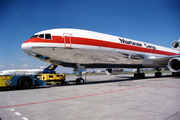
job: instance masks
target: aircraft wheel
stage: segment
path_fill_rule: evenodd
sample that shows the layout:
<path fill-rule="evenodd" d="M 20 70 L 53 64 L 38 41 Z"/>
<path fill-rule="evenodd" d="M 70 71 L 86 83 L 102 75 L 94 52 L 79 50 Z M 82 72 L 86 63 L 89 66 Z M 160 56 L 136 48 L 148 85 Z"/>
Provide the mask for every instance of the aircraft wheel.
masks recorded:
<path fill-rule="evenodd" d="M 172 76 L 180 76 L 180 73 L 178 72 L 172 72 Z"/>
<path fill-rule="evenodd" d="M 145 73 L 134 73 L 134 78 L 144 78 L 145 77 Z"/>
<path fill-rule="evenodd" d="M 141 77 L 144 78 L 145 77 L 145 73 L 141 73 Z"/>
<path fill-rule="evenodd" d="M 162 73 L 160 72 L 156 72 L 155 75 L 155 77 L 161 77 L 162 75 Z"/>
<path fill-rule="evenodd" d="M 176 76 L 176 73 L 174 72 L 172 72 L 172 76 Z"/>
<path fill-rule="evenodd" d="M 32 84 L 32 80 L 28 77 L 22 77 L 21 79 L 20 77 L 19 83 L 20 84 L 18 84 L 20 89 L 26 89 L 31 88 Z"/>
<path fill-rule="evenodd" d="M 76 80 L 76 84 L 84 84 L 84 79 L 82 78 L 77 78 Z"/>
<path fill-rule="evenodd" d="M 134 78 L 137 78 L 138 76 L 138 74 L 136 73 L 134 73 Z"/>
<path fill-rule="evenodd" d="M 141 73 L 138 73 L 138 77 L 141 78 Z"/>
<path fill-rule="evenodd" d="M 158 72 L 155 72 L 155 77 L 158 77 Z"/>

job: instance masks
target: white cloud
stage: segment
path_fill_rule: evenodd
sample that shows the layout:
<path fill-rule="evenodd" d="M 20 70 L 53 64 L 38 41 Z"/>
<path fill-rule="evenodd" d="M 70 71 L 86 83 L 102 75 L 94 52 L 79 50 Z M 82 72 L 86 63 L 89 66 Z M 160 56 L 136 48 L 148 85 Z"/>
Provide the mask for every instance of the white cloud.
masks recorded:
<path fill-rule="evenodd" d="M 5 66 L 4 65 L 0 65 L 1 68 Z"/>
<path fill-rule="evenodd" d="M 16 65 L 12 64 L 9 66 L 13 67 Z"/>
<path fill-rule="evenodd" d="M 24 62 L 28 61 L 28 59 L 24 58 L 20 58 L 20 60 Z"/>
<path fill-rule="evenodd" d="M 26 64 L 25 64 L 21 66 L 25 68 L 26 66 L 26 68 L 30 66 Z"/>
<path fill-rule="evenodd" d="M 44 62 L 42 65 L 46 65 L 48 64 Z"/>

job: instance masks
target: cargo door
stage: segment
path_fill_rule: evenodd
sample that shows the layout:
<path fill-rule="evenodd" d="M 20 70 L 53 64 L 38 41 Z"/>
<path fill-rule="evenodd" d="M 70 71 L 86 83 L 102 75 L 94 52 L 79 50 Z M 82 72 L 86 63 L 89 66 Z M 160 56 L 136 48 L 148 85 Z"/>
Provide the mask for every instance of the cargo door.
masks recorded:
<path fill-rule="evenodd" d="M 69 33 L 63 33 L 64 40 L 64 44 L 66 48 L 71 48 L 72 47 L 71 44 L 71 38 Z"/>

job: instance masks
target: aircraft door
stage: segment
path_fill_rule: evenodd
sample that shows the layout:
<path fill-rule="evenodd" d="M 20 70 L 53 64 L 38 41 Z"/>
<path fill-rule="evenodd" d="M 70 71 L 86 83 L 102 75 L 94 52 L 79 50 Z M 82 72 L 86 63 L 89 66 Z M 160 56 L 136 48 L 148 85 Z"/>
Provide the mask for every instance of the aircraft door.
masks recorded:
<path fill-rule="evenodd" d="M 64 40 L 64 44 L 66 48 L 71 48 L 72 47 L 71 43 L 71 39 L 70 35 L 72 34 L 67 33 L 63 33 Z"/>

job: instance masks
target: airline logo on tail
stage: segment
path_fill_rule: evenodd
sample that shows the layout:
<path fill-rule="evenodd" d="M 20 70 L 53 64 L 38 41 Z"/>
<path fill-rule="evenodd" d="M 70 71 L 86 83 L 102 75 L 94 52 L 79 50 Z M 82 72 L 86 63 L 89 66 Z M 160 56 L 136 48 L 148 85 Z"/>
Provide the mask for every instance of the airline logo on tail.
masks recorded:
<path fill-rule="evenodd" d="M 54 65 L 51 65 L 49 68 L 49 70 L 53 69 Z"/>
<path fill-rule="evenodd" d="M 57 67 L 57 65 L 55 65 L 51 64 L 51 65 L 44 69 L 43 72 L 44 73 L 53 73 L 54 71 Z"/>

